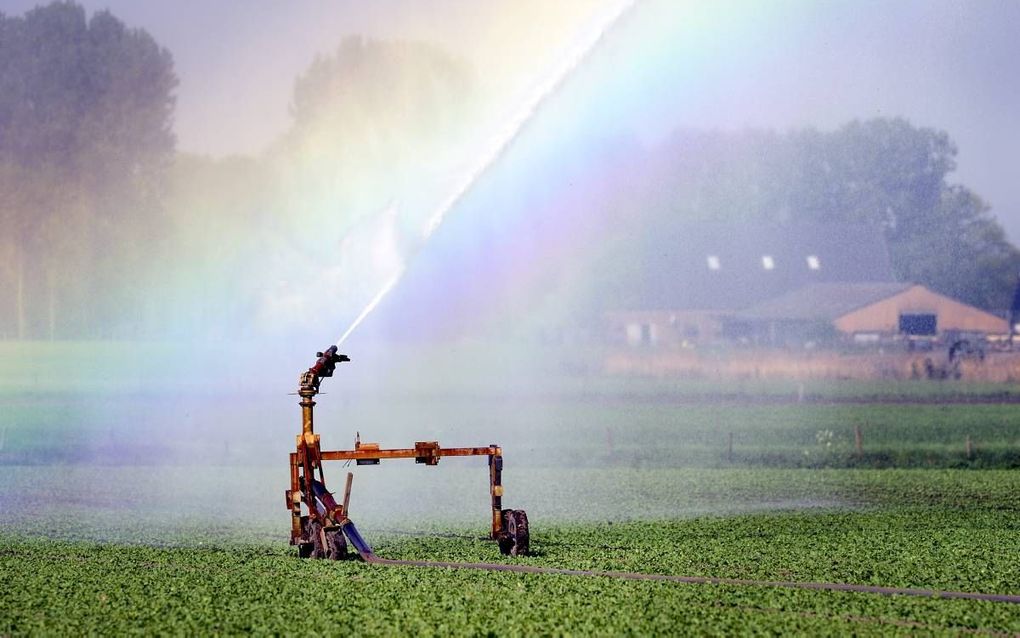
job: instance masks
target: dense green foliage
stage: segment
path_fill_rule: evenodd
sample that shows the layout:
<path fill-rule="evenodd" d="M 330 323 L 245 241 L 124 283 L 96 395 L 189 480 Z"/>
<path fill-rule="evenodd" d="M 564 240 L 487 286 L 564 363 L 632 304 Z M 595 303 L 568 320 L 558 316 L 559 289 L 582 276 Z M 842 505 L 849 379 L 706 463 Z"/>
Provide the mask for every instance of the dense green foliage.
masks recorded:
<path fill-rule="evenodd" d="M 133 508 L 120 511 L 122 544 L 81 542 L 86 509 L 75 516 L 8 523 L 0 542 L 0 574 L 9 586 L 0 590 L 0 633 L 16 635 L 42 631 L 64 633 L 178 632 L 193 633 L 254 631 L 261 633 L 356 632 L 366 635 L 405 633 L 432 635 L 568 633 L 637 634 L 803 632 L 817 634 L 955 634 L 966 630 L 1020 632 L 1020 611 L 1016 605 L 759 587 L 690 585 L 578 577 L 489 573 L 300 561 L 281 540 L 254 540 L 250 526 L 210 520 L 179 536 L 171 533 L 177 520 L 152 516 Z M 754 475 L 718 470 L 709 476 L 719 487 L 758 492 L 796 490 L 826 498 L 838 493 L 855 494 L 856 509 L 763 513 L 721 517 L 621 522 L 635 502 L 624 498 L 600 511 L 602 522 L 556 522 L 556 515 L 533 516 L 533 556 L 520 560 L 533 565 L 782 580 L 814 580 L 1016 594 L 1020 545 L 1016 472 L 765 472 Z M 362 526 L 380 554 L 392 558 L 504 561 L 491 542 L 478 540 L 482 527 L 456 525 L 443 532 L 408 535 Z M 659 473 L 644 500 L 669 502 L 671 490 L 686 487 L 682 475 Z M 152 546 L 134 544 L 162 528 L 165 540 Z M 271 522 L 256 515 L 252 527 L 268 530 Z M 558 517 L 569 517 L 569 502 Z"/>
<path fill-rule="evenodd" d="M 222 361 L 242 362 L 234 353 L 210 351 L 181 358 L 171 346 L 132 344 L 6 344 L 0 369 L 5 430 L 0 469 L 0 578 L 13 585 L 0 591 L 0 633 L 263 632 L 357 631 L 364 634 L 703 633 L 954 634 L 965 630 L 1020 631 L 1020 613 L 1011 605 L 757 587 L 701 586 L 558 576 L 457 572 L 300 561 L 286 544 L 287 516 L 281 499 L 286 476 L 282 461 L 296 415 L 292 399 L 271 388 L 222 401 Z M 459 376 L 457 358 L 409 351 L 410 360 L 428 361 L 432 377 L 406 366 L 389 374 L 385 399 L 343 370 L 343 411 L 330 395 L 320 401 L 318 429 L 328 447 L 345 445 L 352 426 L 390 445 L 432 436 L 448 444 L 500 441 L 506 452 L 506 504 L 529 510 L 535 555 L 519 560 L 529 565 L 761 579 L 825 581 L 1016 594 L 1020 476 L 1015 470 L 775 469 L 764 465 L 821 467 L 872 463 L 853 454 L 852 424 L 861 423 L 866 455 L 889 454 L 882 464 L 988 466 L 992 449 L 1016 454 L 1016 407 L 1011 386 L 923 382 L 879 384 L 683 381 L 566 377 L 552 369 L 525 375 L 510 348 L 488 352 L 504 362 L 498 373 Z M 488 507 L 483 461 L 445 459 L 437 469 L 398 463 L 355 469 L 354 518 L 381 556 L 395 558 L 502 561 L 493 543 L 481 540 Z M 963 459 L 965 435 L 975 442 L 975 459 Z M 932 403 L 940 399 L 991 401 L 985 404 Z M 226 501 L 210 494 L 226 477 Z M 725 452 L 729 432 L 734 434 L 734 459 Z M 332 485 L 342 470 L 326 468 Z M 251 389 L 268 382 L 250 376 Z M 882 404 L 891 398 L 920 404 Z M 290 367 L 262 359 L 269 369 Z"/>
<path fill-rule="evenodd" d="M 294 398 L 279 391 L 281 379 L 258 377 L 258 370 L 291 370 L 260 350 L 260 367 L 230 353 L 211 351 L 182 356 L 171 346 L 132 344 L 6 344 L 1 349 L 0 400 L 3 404 L 0 495 L 0 634 L 63 633 L 313 633 L 457 635 L 763 633 L 954 635 L 968 630 L 1020 633 L 1020 609 L 1011 604 L 758 587 L 622 581 L 603 578 L 475 572 L 301 561 L 286 543 L 285 456 L 297 424 Z M 322 396 L 316 426 L 328 448 L 348 445 L 352 428 L 388 445 L 434 437 L 446 444 L 502 443 L 505 453 L 505 504 L 529 511 L 534 554 L 516 561 L 538 566 L 773 580 L 818 581 L 1014 594 L 1020 578 L 1020 473 L 976 468 L 997 463 L 983 451 L 1017 449 L 1016 411 L 1010 386 L 926 382 L 803 386 L 781 382 L 719 384 L 557 375 L 554 369 L 524 375 L 511 348 L 488 352 L 506 365 L 465 377 L 456 359 L 406 353 L 430 366 L 431 377 L 408 365 L 387 375 L 386 395 L 344 369 L 342 401 Z M 484 536 L 489 507 L 484 459 L 444 459 L 438 468 L 396 463 L 357 468 L 351 515 L 382 557 L 507 562 Z M 855 463 L 851 432 L 861 423 L 866 454 L 891 453 L 882 464 L 965 465 L 971 469 L 816 469 Z M 246 371 L 245 392 L 224 394 L 224 360 Z M 974 460 L 963 459 L 963 438 L 970 433 L 977 449 Z M 326 467 L 327 482 L 335 487 L 345 469 Z M 993 401 L 979 405 L 931 403 L 940 399 Z M 734 459 L 727 459 L 726 441 L 734 433 Z M 883 405 L 889 398 L 923 403 Z"/>

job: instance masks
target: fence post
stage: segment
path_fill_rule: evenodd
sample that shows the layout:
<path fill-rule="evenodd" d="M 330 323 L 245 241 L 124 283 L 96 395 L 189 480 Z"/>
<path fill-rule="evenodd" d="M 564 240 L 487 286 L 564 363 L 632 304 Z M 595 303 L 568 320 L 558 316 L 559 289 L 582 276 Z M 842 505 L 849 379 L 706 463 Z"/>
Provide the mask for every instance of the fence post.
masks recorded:
<path fill-rule="evenodd" d="M 859 424 L 854 424 L 855 449 L 857 456 L 861 456 L 863 451 L 862 433 L 861 428 Z"/>
<path fill-rule="evenodd" d="M 969 460 L 973 460 L 973 452 L 974 452 L 973 448 L 972 439 L 969 433 L 966 437 L 965 444 L 966 455 Z"/>
<path fill-rule="evenodd" d="M 727 461 L 732 464 L 733 458 L 733 433 L 729 431 L 728 435 L 727 456 Z"/>

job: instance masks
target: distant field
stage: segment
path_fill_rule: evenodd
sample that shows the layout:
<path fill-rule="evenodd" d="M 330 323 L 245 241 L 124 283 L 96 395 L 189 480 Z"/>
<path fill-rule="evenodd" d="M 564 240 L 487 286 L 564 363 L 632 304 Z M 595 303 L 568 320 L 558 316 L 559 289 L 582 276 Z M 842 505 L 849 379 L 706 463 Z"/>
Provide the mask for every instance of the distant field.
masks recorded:
<path fill-rule="evenodd" d="M 1020 606 L 1006 603 L 880 596 L 873 594 L 443 570 L 300 561 L 286 543 L 285 460 L 298 428 L 296 398 L 288 395 L 306 358 L 219 351 L 184 352 L 164 344 L 0 344 L 0 590 L 0 636 L 45 633 L 289 633 L 336 632 L 440 635 L 812 633 L 846 635 L 1020 633 Z M 354 431 L 389 446 L 434 439 L 449 445 L 501 443 L 505 453 L 506 504 L 530 512 L 534 555 L 515 561 L 538 566 L 769 580 L 818 581 L 1020 595 L 1020 406 L 1013 386 L 951 382 L 838 383 L 767 381 L 720 383 L 608 377 L 564 369 L 562 362 L 531 366 L 534 355 L 507 348 L 489 353 L 504 365 L 464 376 L 463 364 L 480 356 L 476 348 L 445 355 L 411 350 L 402 364 L 380 372 L 369 353 L 324 384 L 315 422 L 326 449 L 350 446 Z M 484 460 L 444 459 L 436 469 L 397 463 L 351 469 L 356 473 L 352 515 L 381 556 L 392 558 L 507 562 L 483 536 L 488 513 Z M 346 468 L 325 468 L 334 490 Z M 861 428 L 862 450 L 855 449 L 854 426 Z"/>
<path fill-rule="evenodd" d="M 672 405 L 638 400 L 602 402 L 562 398 L 555 401 L 499 402 L 443 399 L 421 402 L 409 399 L 347 401 L 346 409 L 332 405 L 323 397 L 319 431 L 330 448 L 350 447 L 354 429 L 386 445 L 400 446 L 427 439 L 458 445 L 500 442 L 518 465 L 534 466 L 557 464 L 573 467 L 758 467 L 925 467 L 1020 468 L 1020 406 L 1009 404 L 806 404 L 760 405 L 755 403 Z M 104 464 L 206 462 L 247 464 L 279 458 L 299 425 L 296 406 L 284 396 L 235 397 L 228 404 L 177 397 L 53 397 L 45 401 L 7 401 L 1 430 L 0 463 L 100 462 Z M 861 434 L 861 449 L 857 449 L 855 427 Z"/>
<path fill-rule="evenodd" d="M 958 381 L 933 381 L 902 379 L 799 379 L 782 376 L 718 378 L 708 376 L 666 377 L 603 374 L 607 351 L 597 348 L 543 347 L 485 343 L 438 347 L 400 346 L 384 349 L 368 347 L 365 352 L 352 351 L 353 362 L 340 367 L 344 392 L 371 392 L 382 386 L 392 393 L 410 397 L 449 396 L 574 396 L 603 398 L 679 400 L 750 398 L 796 401 L 911 399 L 926 400 L 1020 400 L 1020 382 Z M 180 391 L 207 392 L 218 381 L 218 391 L 230 393 L 269 383 L 292 385 L 301 369 L 313 361 L 314 349 L 304 344 L 281 343 L 37 342 L 0 341 L 0 395 L 36 395 L 54 391 L 69 394 L 102 392 L 171 393 Z"/>
<path fill-rule="evenodd" d="M 665 380 L 564 373 L 561 365 L 544 361 L 531 367 L 536 354 L 496 348 L 487 363 L 476 348 L 448 353 L 410 349 L 394 369 L 376 370 L 383 355 L 366 354 L 325 382 L 318 414 L 325 445 L 337 448 L 351 445 L 355 429 L 388 445 L 407 445 L 413 439 L 436 439 L 453 446 L 498 440 L 524 465 L 675 467 L 1020 467 L 1020 386 L 949 381 L 835 382 Z M 281 457 L 298 422 L 292 385 L 307 357 L 293 362 L 255 348 L 176 347 L 166 344 L 20 344 L 0 342 L 0 463 L 97 462 L 201 462 L 250 464 Z M 473 360 L 478 374 L 463 372 Z"/>
<path fill-rule="evenodd" d="M 710 379 L 751 379 L 756 380 L 807 379 L 826 380 L 889 381 L 918 380 L 926 378 L 957 378 L 956 374 L 970 382 L 1015 383 L 1020 381 L 1020 353 L 1006 350 L 990 350 L 981 357 L 967 357 L 959 362 L 952 375 L 946 376 L 948 368 L 948 346 L 942 345 L 929 350 L 907 351 L 900 344 L 884 349 L 808 350 L 786 349 L 704 349 L 680 350 L 616 348 L 604 359 L 604 369 L 613 374 L 641 374 L 660 377 Z"/>
<path fill-rule="evenodd" d="M 350 447 L 355 429 L 387 446 L 405 446 L 416 440 L 437 440 L 449 445 L 501 443 L 515 464 L 531 467 L 554 464 L 570 467 L 901 467 L 1020 468 L 1020 406 L 1009 404 L 803 404 L 761 405 L 752 403 L 672 405 L 638 400 L 604 402 L 564 398 L 553 401 L 496 401 L 441 398 L 423 402 L 410 399 L 346 399 L 339 406 L 322 397 L 318 430 L 329 449 Z M 0 464 L 96 463 L 109 464 L 209 462 L 246 465 L 282 459 L 299 425 L 295 402 L 282 394 L 271 396 L 233 397 L 229 403 L 190 397 L 53 396 L 44 401 L 6 401 L 0 426 Z M 861 449 L 857 449 L 855 427 L 861 434 Z"/>

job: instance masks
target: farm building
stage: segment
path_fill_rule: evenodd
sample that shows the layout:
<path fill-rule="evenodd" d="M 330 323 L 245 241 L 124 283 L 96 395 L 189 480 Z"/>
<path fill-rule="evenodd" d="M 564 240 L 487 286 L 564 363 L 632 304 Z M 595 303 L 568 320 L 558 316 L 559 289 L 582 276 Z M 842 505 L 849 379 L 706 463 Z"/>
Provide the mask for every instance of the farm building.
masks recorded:
<path fill-rule="evenodd" d="M 669 246 L 669 250 L 649 256 L 639 281 L 629 288 L 630 298 L 620 300 L 620 309 L 605 314 L 610 340 L 617 343 L 670 346 L 717 341 L 741 329 L 743 323 L 731 321 L 740 311 L 813 284 L 874 282 L 895 283 L 885 242 L 880 230 L 860 225 L 830 225 L 696 224 L 675 229 L 665 241 L 657 241 L 655 246 Z"/>
<path fill-rule="evenodd" d="M 782 226 L 702 224 L 684 228 L 663 245 L 671 246 L 670 252 L 651 258 L 641 281 L 635 282 L 625 308 L 605 314 L 611 342 L 636 346 L 658 346 L 668 348 L 738 339 L 764 344 L 800 343 L 842 336 L 864 343 L 900 336 L 935 337 L 949 333 L 1004 335 L 1010 333 L 1007 320 L 919 286 L 895 281 L 882 233 L 876 229 L 851 225 L 812 225 Z"/>
<path fill-rule="evenodd" d="M 932 337 L 948 333 L 994 335 L 1006 335 L 1009 331 L 1008 321 L 915 284 L 875 283 L 824 283 L 809 285 L 752 306 L 737 314 L 733 319 L 745 323 L 754 335 L 774 343 L 790 340 L 800 340 L 827 329 L 849 336 L 860 342 L 877 341 L 885 337 L 897 335 Z"/>

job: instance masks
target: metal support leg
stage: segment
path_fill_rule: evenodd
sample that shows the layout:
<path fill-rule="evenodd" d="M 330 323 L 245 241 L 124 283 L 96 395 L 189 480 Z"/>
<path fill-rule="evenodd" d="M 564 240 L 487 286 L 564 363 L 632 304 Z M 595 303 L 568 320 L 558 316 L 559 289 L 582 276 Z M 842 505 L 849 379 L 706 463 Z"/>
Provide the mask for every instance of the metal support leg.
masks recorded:
<path fill-rule="evenodd" d="M 298 457 L 297 453 L 290 453 L 290 464 L 291 486 L 287 493 L 288 506 L 291 511 L 292 519 L 291 544 L 295 544 L 299 538 L 303 535 L 303 527 L 301 521 L 301 492 L 300 487 Z"/>
<path fill-rule="evenodd" d="M 498 538 L 503 527 L 502 516 L 502 502 L 503 488 L 501 480 L 501 476 L 503 463 L 502 455 L 498 453 L 489 456 L 490 489 L 492 508 L 492 529 L 491 536 L 494 540 Z M 496 450 L 501 452 L 497 446 Z"/>

